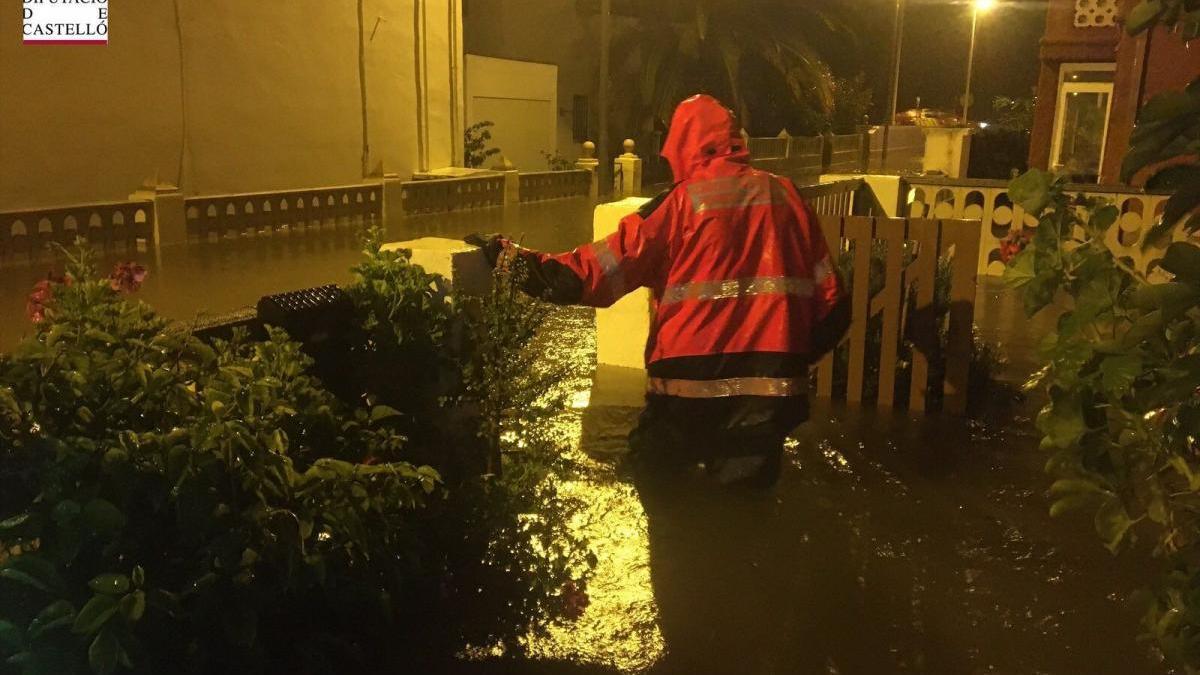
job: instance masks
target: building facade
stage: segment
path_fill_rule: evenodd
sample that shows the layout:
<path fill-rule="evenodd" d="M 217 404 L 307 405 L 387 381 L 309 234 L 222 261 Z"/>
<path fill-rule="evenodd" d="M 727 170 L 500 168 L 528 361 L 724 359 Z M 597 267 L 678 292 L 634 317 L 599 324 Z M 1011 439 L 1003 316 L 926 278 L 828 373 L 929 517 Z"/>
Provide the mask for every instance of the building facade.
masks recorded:
<path fill-rule="evenodd" d="M 24 45 L 17 11 L 0 11 L 0 211 L 124 199 L 147 179 L 180 187 L 189 196 L 310 188 L 357 183 L 380 170 L 404 175 L 461 163 L 463 128 L 461 0 L 325 0 L 299 3 L 251 2 L 244 0 L 124 0 L 111 8 L 109 44 L 101 46 Z"/>
<path fill-rule="evenodd" d="M 597 140 L 598 117 L 599 31 L 597 14 L 581 4 L 567 0 L 463 0 L 465 51 L 473 57 L 475 77 L 468 77 L 465 85 L 468 104 L 468 124 L 486 120 L 490 107 L 504 108 L 503 98 L 512 101 L 508 109 L 524 105 L 540 118 L 550 99 L 545 92 L 546 77 L 555 78 L 553 138 L 545 139 L 518 129 L 508 129 L 506 119 L 490 119 L 497 124 L 493 131 L 497 147 L 521 169 L 534 170 L 547 168 L 541 152 L 557 153 L 568 160 L 576 159 L 582 141 Z M 519 157 L 533 161 L 534 166 L 527 166 L 515 160 Z M 513 140 L 506 149 L 503 142 L 506 135 Z M 509 117 L 508 110 L 493 113 Z M 539 147 L 549 142 L 553 147 Z"/>
<path fill-rule="evenodd" d="M 1064 172 L 1077 182 L 1120 183 L 1120 168 L 1139 107 L 1157 93 L 1181 88 L 1200 74 L 1200 50 L 1186 50 L 1181 39 L 1161 26 L 1136 37 L 1125 34 L 1121 20 L 1137 0 L 1050 0 L 1045 33 L 1041 46 L 1041 61 L 1029 165 Z"/>

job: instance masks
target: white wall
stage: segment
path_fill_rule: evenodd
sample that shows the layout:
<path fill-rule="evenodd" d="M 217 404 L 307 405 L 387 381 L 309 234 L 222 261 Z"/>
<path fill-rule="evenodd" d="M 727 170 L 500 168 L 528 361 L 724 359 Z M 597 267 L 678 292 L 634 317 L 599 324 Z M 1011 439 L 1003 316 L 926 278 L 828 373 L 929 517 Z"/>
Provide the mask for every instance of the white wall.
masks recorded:
<path fill-rule="evenodd" d="M 355 183 L 364 178 L 362 93 L 360 79 L 358 0 L 327 0 L 287 3 L 238 0 L 124 0 L 112 8 L 108 46 L 22 46 L 17 11 L 0 12 L 0 210 L 123 199 L 149 176 L 181 186 L 187 194 L 237 193 Z M 461 163 L 462 95 L 461 0 L 362 0 L 369 172 L 379 166 L 399 174 Z"/>
<path fill-rule="evenodd" d="M 464 22 L 466 53 L 558 65 L 558 99 L 556 121 L 556 145 L 559 152 L 569 160 L 579 156 L 580 145 L 573 137 L 573 108 L 575 95 L 586 96 L 589 102 L 589 123 L 591 140 L 597 141 L 597 88 L 599 65 L 598 23 L 595 14 L 582 10 L 580 4 L 567 0 L 467 0 Z"/>
<path fill-rule="evenodd" d="M 496 125 L 490 129 L 492 137 L 489 147 L 500 148 L 502 156 L 522 170 L 546 170 L 548 166 L 542 152 L 554 153 L 558 146 L 556 130 L 558 68 L 554 65 L 488 57 L 466 54 L 466 117 L 468 126 L 483 121 L 491 121 Z"/>

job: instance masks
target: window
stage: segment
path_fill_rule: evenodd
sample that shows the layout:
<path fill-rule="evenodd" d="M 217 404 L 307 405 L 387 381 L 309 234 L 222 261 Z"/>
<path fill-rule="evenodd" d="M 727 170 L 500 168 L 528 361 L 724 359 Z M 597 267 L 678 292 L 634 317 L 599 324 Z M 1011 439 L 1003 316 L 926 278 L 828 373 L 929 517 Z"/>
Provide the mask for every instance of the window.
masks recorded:
<path fill-rule="evenodd" d="M 1060 73 L 1051 158 L 1051 165 L 1054 170 L 1066 173 L 1073 182 L 1097 182 L 1103 162 L 1113 88 L 1113 74 L 1116 64 L 1108 63 L 1092 64 L 1062 64 Z"/>
<path fill-rule="evenodd" d="M 577 143 L 581 143 L 592 139 L 589 138 L 589 118 L 588 97 L 583 95 L 574 95 L 572 106 L 572 128 L 573 140 Z"/>

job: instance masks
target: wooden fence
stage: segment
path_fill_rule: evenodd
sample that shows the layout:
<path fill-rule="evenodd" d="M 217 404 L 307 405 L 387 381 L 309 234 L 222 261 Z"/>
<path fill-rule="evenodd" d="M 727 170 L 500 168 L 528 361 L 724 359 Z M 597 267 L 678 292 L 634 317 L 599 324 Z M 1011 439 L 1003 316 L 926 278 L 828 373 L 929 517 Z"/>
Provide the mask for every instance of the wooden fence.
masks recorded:
<path fill-rule="evenodd" d="M 154 227 L 154 203 L 147 201 L 124 201 L 6 212 L 0 213 L 0 264 L 23 258 L 27 260 L 41 255 L 51 242 L 70 246 L 78 236 L 107 252 L 134 251 L 153 245 Z"/>
<path fill-rule="evenodd" d="M 875 406 L 885 409 L 895 408 L 899 354 L 907 323 L 911 323 L 906 336 L 923 345 L 938 344 L 939 325 L 934 320 L 934 288 L 940 260 L 946 260 L 951 271 L 946 344 L 935 351 L 944 364 L 944 378 L 932 379 L 930 355 L 913 348 L 907 406 L 914 411 L 927 411 L 930 387 L 942 387 L 944 411 L 954 414 L 966 413 L 967 389 L 973 342 L 973 327 L 979 235 L 977 222 L 945 219 L 892 219 L 837 214 L 822 216 L 822 227 L 831 252 L 846 252 L 853 257 L 853 278 L 846 280 L 852 293 L 852 324 L 847 337 L 845 380 L 846 399 L 852 403 L 863 403 L 868 376 L 878 378 Z M 817 397 L 833 397 L 836 355 L 831 354 L 816 365 Z M 876 372 L 868 374 L 869 328 L 878 316 L 881 332 Z M 872 293 L 871 283 L 872 255 L 883 249 L 882 287 Z M 915 294 L 915 312 L 919 319 L 909 321 L 909 294 Z"/>

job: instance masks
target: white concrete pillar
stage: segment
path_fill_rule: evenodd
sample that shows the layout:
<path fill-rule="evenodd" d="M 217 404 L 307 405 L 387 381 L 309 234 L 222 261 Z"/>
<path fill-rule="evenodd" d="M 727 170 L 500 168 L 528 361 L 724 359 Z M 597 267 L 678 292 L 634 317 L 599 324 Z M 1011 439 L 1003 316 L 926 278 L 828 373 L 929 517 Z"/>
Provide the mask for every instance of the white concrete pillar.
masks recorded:
<path fill-rule="evenodd" d="M 404 218 L 403 199 L 403 188 L 404 182 L 398 173 L 384 173 L 380 178 L 381 183 L 382 213 L 382 224 L 385 229 L 398 228 Z"/>
<path fill-rule="evenodd" d="M 651 296 L 648 289 L 640 288 L 628 294 L 609 308 L 596 310 L 597 339 L 597 359 L 600 364 L 640 369 L 645 367 L 644 354 L 651 318 Z M 617 231 L 621 219 L 633 213 L 649 200 L 644 198 L 627 198 L 620 201 L 602 204 L 595 208 L 593 225 L 595 241 L 602 240 Z"/>
<path fill-rule="evenodd" d="M 591 141 L 585 141 L 581 147 L 581 154 L 575 163 L 576 169 L 590 171 L 591 175 L 589 191 L 589 197 L 593 204 L 598 201 L 599 167 L 599 160 L 596 156 L 596 145 Z"/>
<path fill-rule="evenodd" d="M 182 190 L 174 185 L 157 183 L 157 181 L 151 181 L 130 195 L 130 200 L 147 200 L 153 202 L 154 218 L 154 243 L 155 247 L 186 243 L 188 239 L 187 229 L 186 208 Z"/>
<path fill-rule="evenodd" d="M 614 160 L 614 198 L 634 197 L 641 194 L 642 182 L 642 159 L 635 154 L 635 142 L 631 139 L 626 139 L 623 144 L 625 152 Z"/>
<path fill-rule="evenodd" d="M 923 171 L 927 173 L 940 173 L 953 178 L 966 177 L 969 163 L 970 149 L 970 136 L 973 130 L 966 127 L 922 127 L 926 140 L 923 164 Z"/>

